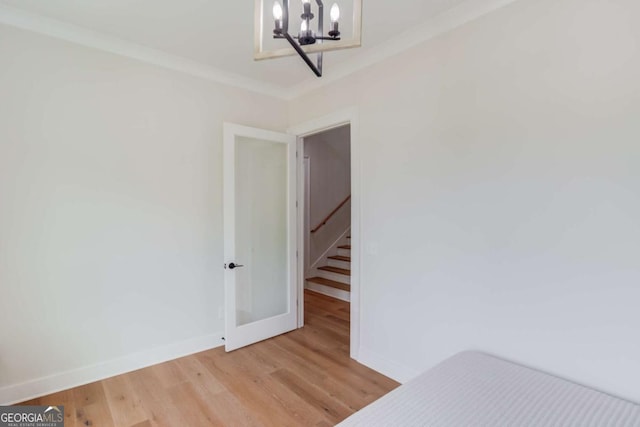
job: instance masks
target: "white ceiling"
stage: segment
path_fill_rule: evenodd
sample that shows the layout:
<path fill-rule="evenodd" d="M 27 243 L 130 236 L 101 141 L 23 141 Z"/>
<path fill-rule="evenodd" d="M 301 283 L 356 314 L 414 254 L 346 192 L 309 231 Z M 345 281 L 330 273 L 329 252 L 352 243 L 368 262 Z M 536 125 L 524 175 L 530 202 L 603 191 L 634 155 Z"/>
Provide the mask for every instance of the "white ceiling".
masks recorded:
<path fill-rule="evenodd" d="M 316 78 L 298 57 L 288 57 L 257 62 L 253 61 L 253 32 L 254 0 L 9 0 L 0 0 L 1 4 L 33 14 L 50 18 L 198 62 L 210 67 L 257 81 L 285 88 L 290 88 Z M 363 47 L 344 51 L 326 53 L 324 61 L 325 70 L 342 61 L 351 60 L 360 55 L 364 55 L 384 42 L 470 0 L 406 0 L 402 1 L 376 0 L 363 0 Z"/>

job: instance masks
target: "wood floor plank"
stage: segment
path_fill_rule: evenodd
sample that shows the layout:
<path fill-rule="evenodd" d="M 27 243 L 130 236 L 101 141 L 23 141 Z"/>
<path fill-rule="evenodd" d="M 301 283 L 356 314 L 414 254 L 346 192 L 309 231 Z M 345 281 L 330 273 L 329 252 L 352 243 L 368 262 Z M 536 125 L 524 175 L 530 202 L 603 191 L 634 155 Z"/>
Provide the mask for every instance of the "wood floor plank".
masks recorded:
<path fill-rule="evenodd" d="M 176 360 L 176 364 L 182 371 L 185 379 L 201 390 L 201 394 L 216 394 L 226 390 L 222 384 L 216 379 L 196 357 L 185 357 Z"/>
<path fill-rule="evenodd" d="M 110 427 L 115 426 L 114 420 L 105 395 L 103 382 L 95 382 L 74 389 L 76 424 L 88 426 L 101 426 Z"/>
<path fill-rule="evenodd" d="M 144 403 L 161 400 L 165 397 L 164 388 L 160 380 L 156 375 L 151 366 L 149 368 L 137 370 L 126 374 L 128 376 L 131 385 L 135 391 L 140 396 Z"/>
<path fill-rule="evenodd" d="M 149 368 L 155 375 L 158 379 L 162 387 L 169 388 L 179 385 L 187 381 L 187 377 L 178 365 L 177 360 L 174 360 L 155 365 Z"/>
<path fill-rule="evenodd" d="M 105 396 L 102 382 L 94 382 L 86 385 L 75 388 L 73 393 L 76 406 L 81 407 L 96 403 L 101 403 L 105 401 Z"/>
<path fill-rule="evenodd" d="M 76 424 L 82 426 L 116 427 L 114 421 L 107 403 L 104 401 L 90 404 L 76 409 Z"/>
<path fill-rule="evenodd" d="M 377 383 L 378 380 L 367 377 L 351 371 L 348 367 L 337 365 L 331 360 L 318 353 L 318 347 L 313 343 L 309 343 L 308 340 L 300 340 L 299 336 L 288 335 L 274 338 L 274 341 L 285 350 L 298 355 L 319 370 L 330 371 L 332 376 L 339 381 L 351 384 L 363 390 L 367 390 L 379 396 L 384 394 L 397 386 L 391 388 L 387 388 Z"/>
<path fill-rule="evenodd" d="M 74 389 L 70 390 L 67 390 L 51 394 L 22 404 L 27 405 L 36 405 L 59 406 L 64 406 L 64 413 L 65 419 L 64 423 L 65 427 L 76 427 L 76 411 Z"/>
<path fill-rule="evenodd" d="M 65 405 L 65 427 L 99 426 L 104 427 L 249 426 L 308 426 L 325 427 L 333 425 L 395 388 L 399 384 L 349 358 L 349 303 L 309 291 L 305 291 L 305 327 L 277 337 L 228 353 L 221 347 L 32 400 L 23 404 Z"/>
<path fill-rule="evenodd" d="M 168 392 L 172 406 L 177 410 L 169 411 L 168 415 L 171 425 L 177 426 L 182 425 L 194 427 L 217 426 L 224 426 L 224 424 L 198 392 L 192 383 L 184 382 L 170 388 Z"/>
<path fill-rule="evenodd" d="M 219 355 L 215 358 L 204 354 L 205 365 L 219 381 L 221 381 L 230 392 L 237 396 L 241 403 L 253 413 L 262 425 L 284 426 L 297 424 L 295 417 L 288 413 L 279 400 L 270 394 L 265 392 L 265 379 L 268 373 L 262 372 L 255 366 L 248 362 L 244 354 L 240 349 L 232 354 Z"/>
<path fill-rule="evenodd" d="M 129 379 L 126 375 L 121 375 L 104 380 L 103 383 L 105 394 L 115 425 L 120 426 L 128 426 L 141 423 L 148 420 L 148 416 L 142 404 L 141 398 L 135 393 Z"/>
<path fill-rule="evenodd" d="M 284 352 L 280 351 L 281 368 L 285 368 L 299 376 L 309 383 L 325 390 L 332 396 L 347 405 L 353 412 L 365 406 L 372 401 L 370 394 L 363 392 L 361 388 L 354 387 L 352 383 L 337 382 L 331 375 L 324 372 L 309 365 L 307 360 L 289 352 Z M 267 347 L 276 345 L 270 342 L 260 347 L 260 351 L 265 351 L 274 352 Z"/>
<path fill-rule="evenodd" d="M 309 328 L 303 333 L 312 333 L 317 334 L 322 333 L 329 336 L 322 342 L 332 345 L 336 342 L 340 344 L 349 344 L 350 334 L 349 328 L 340 322 L 335 322 L 334 319 L 328 316 L 316 316 L 310 315 L 308 325 L 313 326 L 313 328 Z"/>
<path fill-rule="evenodd" d="M 293 392 L 289 386 L 273 377 L 277 371 L 265 378 L 263 385 L 263 389 L 273 397 L 290 415 L 295 421 L 295 425 L 314 425 L 326 419 L 325 415 L 319 407 L 310 405 L 299 395 Z"/>
<path fill-rule="evenodd" d="M 303 399 L 312 407 L 321 410 L 332 421 L 336 423 L 344 419 L 352 413 L 344 404 L 338 400 L 333 398 L 325 392 L 317 387 L 303 380 L 286 369 L 282 369 L 273 373 L 272 376 L 277 379 L 295 394 Z"/>
<path fill-rule="evenodd" d="M 261 425 L 254 417 L 251 411 L 239 401 L 239 399 L 229 391 L 225 391 L 211 396 L 207 401 L 208 404 L 225 426 L 235 426 L 256 427 Z"/>
<path fill-rule="evenodd" d="M 158 378 L 150 368 L 139 370 L 126 374 L 129 379 L 132 388 L 135 394 L 140 398 L 149 421 L 153 427 L 161 427 L 168 426 L 168 418 L 167 413 L 170 409 L 170 405 L 168 401 L 168 397 Z"/>

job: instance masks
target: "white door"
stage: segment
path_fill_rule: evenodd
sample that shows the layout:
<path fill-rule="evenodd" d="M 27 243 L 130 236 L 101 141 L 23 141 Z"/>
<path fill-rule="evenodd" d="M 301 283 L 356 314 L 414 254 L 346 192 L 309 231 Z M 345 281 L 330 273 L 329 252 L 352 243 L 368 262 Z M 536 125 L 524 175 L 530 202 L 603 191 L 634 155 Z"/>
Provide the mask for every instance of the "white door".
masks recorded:
<path fill-rule="evenodd" d="M 225 349 L 229 351 L 293 330 L 297 327 L 296 241 L 296 136 L 288 135 L 234 124 L 224 123 L 224 196 L 225 316 Z"/>

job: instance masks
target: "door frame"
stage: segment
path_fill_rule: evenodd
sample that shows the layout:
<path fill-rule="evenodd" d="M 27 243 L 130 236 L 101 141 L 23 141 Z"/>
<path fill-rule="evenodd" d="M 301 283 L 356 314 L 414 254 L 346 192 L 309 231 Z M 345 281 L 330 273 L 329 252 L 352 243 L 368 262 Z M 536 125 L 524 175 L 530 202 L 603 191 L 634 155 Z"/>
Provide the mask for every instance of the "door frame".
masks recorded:
<path fill-rule="evenodd" d="M 297 147 L 297 150 L 301 151 L 303 159 L 302 162 L 303 166 L 302 177 L 303 192 L 301 202 L 302 203 L 303 217 L 302 229 L 304 233 L 302 239 L 304 243 L 302 250 L 303 250 L 303 263 L 304 269 L 302 273 L 306 276 L 308 274 L 310 265 L 308 257 L 310 253 L 310 240 L 305 238 L 310 232 L 311 227 L 310 222 L 310 177 L 311 173 L 310 168 L 311 163 L 310 158 L 304 156 L 304 152 L 303 148 Z M 304 321 L 304 316 L 300 316 L 300 312 L 298 315 L 299 320 L 302 319 L 302 324 Z M 298 323 L 299 327 L 302 326 L 300 320 Z"/>
<path fill-rule="evenodd" d="M 351 175 L 351 263 L 350 318 L 350 357 L 357 360 L 359 352 L 360 338 L 360 304 L 362 292 L 360 284 L 361 268 L 361 157 L 359 138 L 358 107 L 351 107 L 289 127 L 287 133 L 297 136 L 297 199 L 300 205 L 305 199 L 303 163 L 304 155 L 302 151 L 304 137 L 349 124 L 350 128 Z M 305 279 L 304 258 L 300 252 L 304 247 L 304 209 L 299 208 L 297 212 L 298 239 L 297 244 L 299 254 L 298 259 L 298 327 L 302 327 L 304 323 L 304 285 Z"/>

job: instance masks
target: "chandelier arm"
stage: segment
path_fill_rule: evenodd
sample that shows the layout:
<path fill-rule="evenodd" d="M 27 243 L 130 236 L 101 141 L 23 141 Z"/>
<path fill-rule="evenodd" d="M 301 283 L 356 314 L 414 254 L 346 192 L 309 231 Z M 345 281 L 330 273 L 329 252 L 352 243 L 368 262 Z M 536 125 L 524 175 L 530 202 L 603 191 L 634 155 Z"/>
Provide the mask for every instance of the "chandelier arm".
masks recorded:
<path fill-rule="evenodd" d="M 323 4 L 322 0 L 316 0 L 317 5 L 319 10 L 318 15 L 318 30 L 316 36 L 316 38 L 322 40 L 323 34 L 323 26 L 324 28 L 323 21 L 324 17 L 323 8 Z"/>
<path fill-rule="evenodd" d="M 322 45 L 323 41 L 324 15 L 323 10 L 324 6 L 322 0 L 316 0 L 318 7 L 318 30 L 316 36 L 316 42 Z M 318 68 L 322 73 L 323 57 L 323 53 L 321 50 L 317 55 L 317 62 Z"/>
<path fill-rule="evenodd" d="M 323 59 L 323 52 L 321 51 L 317 53 L 317 68 L 319 69 L 320 73 L 321 74 L 317 77 L 321 77 L 322 73 Z"/>
<path fill-rule="evenodd" d="M 283 23 L 282 27 L 282 31 L 284 34 L 288 34 L 289 26 L 289 0 L 283 0 L 283 15 L 282 19 Z"/>
<path fill-rule="evenodd" d="M 304 51 L 300 46 L 293 38 L 289 33 L 285 32 L 283 35 L 304 61 L 311 69 L 315 73 L 317 77 L 322 77 L 322 51 L 318 55 L 318 66 L 315 65 Z"/>

